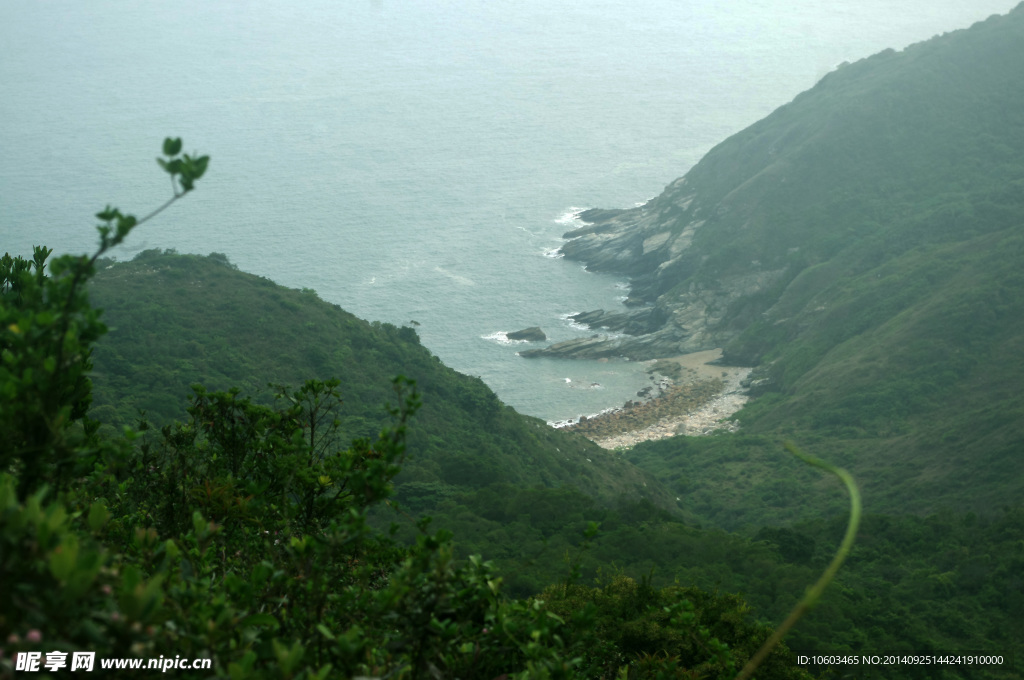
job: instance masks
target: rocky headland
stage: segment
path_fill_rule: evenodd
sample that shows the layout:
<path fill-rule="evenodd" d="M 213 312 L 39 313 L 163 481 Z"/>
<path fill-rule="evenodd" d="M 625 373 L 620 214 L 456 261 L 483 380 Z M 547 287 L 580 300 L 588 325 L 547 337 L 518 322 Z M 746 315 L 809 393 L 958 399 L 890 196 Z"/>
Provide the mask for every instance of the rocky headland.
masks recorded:
<path fill-rule="evenodd" d="M 694 190 L 688 189 L 685 177 L 671 184 L 661 195 L 642 206 L 628 210 L 586 210 L 578 215 L 585 225 L 563 234 L 568 241 L 560 249 L 566 258 L 584 262 L 588 270 L 624 274 L 630 278 L 630 292 L 622 310 L 595 310 L 573 315 L 572 320 L 598 332 L 592 335 L 521 352 L 521 356 L 587 359 L 622 356 L 637 360 L 649 360 L 708 350 L 726 345 L 738 332 L 738 327 L 730 322 L 735 316 L 737 303 L 763 292 L 782 276 L 784 269 L 764 269 L 757 261 L 730 272 L 716 272 L 715 278 L 691 277 L 708 257 L 693 240 L 707 222 Z"/>

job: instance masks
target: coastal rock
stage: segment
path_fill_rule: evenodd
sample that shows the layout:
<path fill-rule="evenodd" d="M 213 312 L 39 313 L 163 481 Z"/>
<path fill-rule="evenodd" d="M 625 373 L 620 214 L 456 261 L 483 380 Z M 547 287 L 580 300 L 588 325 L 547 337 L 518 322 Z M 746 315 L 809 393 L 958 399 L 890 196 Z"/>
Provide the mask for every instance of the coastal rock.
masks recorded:
<path fill-rule="evenodd" d="M 545 348 L 520 351 L 520 356 L 528 358 L 543 357 L 574 359 L 593 359 L 621 357 L 642 361 L 685 354 L 712 349 L 720 345 L 719 335 L 706 332 L 701 328 L 694 332 L 671 323 L 656 331 L 636 336 L 625 336 L 613 337 L 605 335 L 594 335 L 588 338 L 581 338 L 556 343 Z"/>
<path fill-rule="evenodd" d="M 587 224 L 563 235 L 570 240 L 560 248 L 566 258 L 585 262 L 587 270 L 619 273 L 630 277 L 630 294 L 621 311 L 596 310 L 573 315 L 571 320 L 594 329 L 633 337 L 605 337 L 601 342 L 561 343 L 528 355 L 586 359 L 621 356 L 640 361 L 726 346 L 751 319 L 751 300 L 762 294 L 787 274 L 784 267 L 768 268 L 753 262 L 744 267 L 730 263 L 727 270 L 706 271 L 713 252 L 695 244 L 695 237 L 732 210 L 720 198 L 710 221 L 698 191 L 688 181 L 689 175 L 669 185 L 660 196 L 637 208 L 625 210 L 587 210 L 579 215 Z"/>
<path fill-rule="evenodd" d="M 640 309 L 630 310 L 623 312 L 607 312 L 603 309 L 579 313 L 568 317 L 574 322 L 598 330 L 604 330 L 612 332 L 620 332 L 632 335 L 638 335 L 654 331 L 662 325 L 667 317 L 665 311 L 652 306 L 647 306 Z"/>
<path fill-rule="evenodd" d="M 609 341 L 607 336 L 594 335 L 587 338 L 579 338 L 556 343 L 546 348 L 526 350 L 519 352 L 520 356 L 527 358 L 554 356 L 569 358 L 595 358 L 617 356 L 617 350 L 613 347 L 608 346 Z"/>
<path fill-rule="evenodd" d="M 744 388 L 746 388 L 751 396 L 759 396 L 774 389 L 777 389 L 775 376 L 772 372 L 772 368 L 771 364 L 766 364 L 753 369 L 740 385 Z"/>
<path fill-rule="evenodd" d="M 535 342 L 544 341 L 548 338 L 540 327 L 534 326 L 518 331 L 508 333 L 506 337 L 510 340 L 514 340 Z"/>

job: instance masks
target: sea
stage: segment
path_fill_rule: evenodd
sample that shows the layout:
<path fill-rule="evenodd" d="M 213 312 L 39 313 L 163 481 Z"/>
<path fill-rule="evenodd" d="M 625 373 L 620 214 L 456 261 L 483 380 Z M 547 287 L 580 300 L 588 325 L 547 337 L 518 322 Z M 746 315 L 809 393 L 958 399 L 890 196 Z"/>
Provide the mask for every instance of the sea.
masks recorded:
<path fill-rule="evenodd" d="M 142 2 L 111 0 L 6 0 L 0 4 L 0 251 L 27 255 L 36 243 L 74 254 L 96 249 L 95 213 L 109 203 L 141 216 L 170 196 L 170 183 L 154 162 L 164 136 L 181 136 L 187 149 L 213 158 L 197 190 L 136 232 L 113 254 L 123 260 L 152 247 L 201 254 L 224 252 L 239 268 L 296 288 L 308 288 L 361 317 L 415 327 L 425 345 L 452 368 L 482 378 L 508 405 L 553 423 L 618 406 L 650 382 L 642 363 L 522 359 L 516 352 L 536 344 L 509 342 L 507 332 L 539 325 L 553 342 L 589 334 L 567 318 L 578 311 L 620 308 L 629 282 L 619 277 L 592 273 L 556 254 L 580 209 L 629 207 L 645 202 L 686 171 L 716 144 L 780 107 L 841 63 L 929 38 L 1011 10 L 1017 0 L 591 0 L 585 3 L 554 0 L 269 0 Z"/>

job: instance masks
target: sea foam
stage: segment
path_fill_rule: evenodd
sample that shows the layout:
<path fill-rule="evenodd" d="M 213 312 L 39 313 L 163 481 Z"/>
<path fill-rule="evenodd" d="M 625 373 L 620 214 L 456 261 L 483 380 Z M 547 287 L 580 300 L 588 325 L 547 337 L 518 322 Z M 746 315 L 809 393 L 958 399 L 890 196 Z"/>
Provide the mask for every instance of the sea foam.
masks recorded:
<path fill-rule="evenodd" d="M 581 312 L 571 312 L 557 316 L 559 319 L 565 322 L 568 327 L 578 331 L 589 331 L 593 330 L 589 326 L 579 323 L 571 318 Z"/>
<path fill-rule="evenodd" d="M 587 209 L 585 208 L 570 206 L 567 211 L 554 220 L 554 222 L 561 225 L 570 226 L 573 228 L 589 224 L 579 218 L 579 215 Z"/>
<path fill-rule="evenodd" d="M 526 340 L 512 340 L 507 337 L 507 331 L 498 331 L 487 335 L 479 336 L 483 339 L 502 345 L 508 345 L 523 344 L 529 342 Z"/>

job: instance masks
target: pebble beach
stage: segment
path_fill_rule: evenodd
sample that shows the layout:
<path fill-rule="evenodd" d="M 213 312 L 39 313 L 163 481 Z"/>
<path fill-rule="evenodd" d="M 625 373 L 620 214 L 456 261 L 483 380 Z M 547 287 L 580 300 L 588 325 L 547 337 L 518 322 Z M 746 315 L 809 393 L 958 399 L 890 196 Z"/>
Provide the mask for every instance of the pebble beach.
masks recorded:
<path fill-rule="evenodd" d="M 628 448 L 640 442 L 679 435 L 704 436 L 720 429 L 737 430 L 740 424 L 726 419 L 744 406 L 748 398 L 740 383 L 749 375 L 751 368 L 708 364 L 721 358 L 721 350 L 717 349 L 651 362 L 651 387 L 635 401 L 628 401 L 620 408 L 566 425 L 565 429 L 579 432 L 605 449 Z"/>

